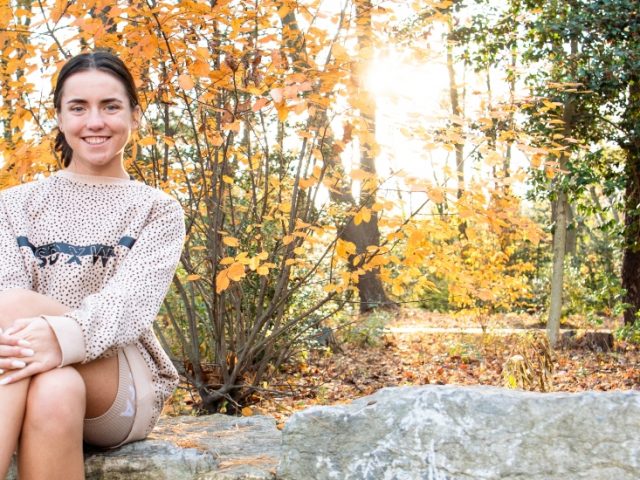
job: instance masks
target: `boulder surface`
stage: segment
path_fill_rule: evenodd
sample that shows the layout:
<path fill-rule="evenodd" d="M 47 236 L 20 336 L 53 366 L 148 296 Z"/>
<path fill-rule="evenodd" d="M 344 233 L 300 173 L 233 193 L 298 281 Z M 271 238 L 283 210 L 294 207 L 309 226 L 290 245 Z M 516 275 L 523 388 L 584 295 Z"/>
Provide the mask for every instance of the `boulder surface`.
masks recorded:
<path fill-rule="evenodd" d="M 393 480 L 568 480 L 632 480 L 640 477 L 640 392 L 534 393 L 486 387 L 423 386 L 384 389 L 344 406 L 314 407 L 292 415 L 283 432 L 283 448 L 277 476 L 278 480 L 334 479 Z"/>
<path fill-rule="evenodd" d="M 240 418 L 221 415 L 163 418 L 149 438 L 111 451 L 88 451 L 85 456 L 86 479 L 94 480 L 319 480 L 633 480 L 640 477 L 640 392 L 595 392 L 543 394 L 486 387 L 425 386 L 389 388 L 345 405 L 309 408 L 292 416 L 281 434 L 272 418 L 260 416 Z M 15 480 L 15 470 L 7 478 Z"/>
<path fill-rule="evenodd" d="M 273 418 L 264 416 L 245 417 L 241 418 L 222 415 L 211 415 L 198 417 L 189 416 L 161 418 L 157 426 L 147 440 L 129 444 L 117 449 L 106 451 L 86 451 L 85 456 L 85 473 L 88 480 L 270 480 L 274 478 L 280 450 L 281 432 L 277 429 Z M 8 480 L 15 480 L 15 468 L 9 473 Z"/>

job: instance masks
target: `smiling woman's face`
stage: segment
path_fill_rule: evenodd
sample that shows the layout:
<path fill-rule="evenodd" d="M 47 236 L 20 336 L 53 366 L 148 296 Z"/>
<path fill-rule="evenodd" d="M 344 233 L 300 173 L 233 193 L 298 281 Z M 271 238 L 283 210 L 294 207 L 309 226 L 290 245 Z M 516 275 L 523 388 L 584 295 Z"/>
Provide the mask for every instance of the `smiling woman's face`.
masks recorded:
<path fill-rule="evenodd" d="M 138 125 L 140 114 L 139 107 L 132 108 L 124 86 L 116 77 L 98 70 L 89 70 L 76 73 L 68 77 L 63 86 L 60 107 L 57 113 L 58 125 L 73 153 L 68 170 L 81 174 L 128 178 L 123 166 L 123 154 L 132 132 Z"/>

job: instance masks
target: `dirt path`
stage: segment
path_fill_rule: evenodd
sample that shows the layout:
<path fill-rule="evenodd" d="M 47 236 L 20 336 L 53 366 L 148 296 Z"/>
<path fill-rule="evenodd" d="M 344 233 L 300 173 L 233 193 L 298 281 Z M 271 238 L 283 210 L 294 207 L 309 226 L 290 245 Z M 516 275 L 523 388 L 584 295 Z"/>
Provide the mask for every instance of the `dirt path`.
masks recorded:
<path fill-rule="evenodd" d="M 520 328 L 488 328 L 484 329 L 479 327 L 431 327 L 419 325 L 406 325 L 404 326 L 394 326 L 385 328 L 385 332 L 393 334 L 414 334 L 418 333 L 431 334 L 453 334 L 457 333 L 464 334 L 478 334 L 487 333 L 493 335 L 500 335 L 523 334 L 532 331 L 543 331 L 542 329 Z M 563 332 L 568 330 L 560 330 Z"/>
<path fill-rule="evenodd" d="M 535 328 L 491 328 L 471 327 L 431 327 L 420 325 L 400 325 L 396 326 L 386 327 L 384 331 L 393 334 L 414 334 L 418 333 L 431 334 L 453 334 L 457 333 L 464 334 L 479 334 L 486 333 L 492 335 L 505 336 L 503 335 L 524 334 L 533 331 L 543 332 L 545 329 Z M 612 332 L 606 329 L 598 329 L 597 332 L 610 333 Z M 561 329 L 560 334 L 575 330 L 573 329 Z"/>

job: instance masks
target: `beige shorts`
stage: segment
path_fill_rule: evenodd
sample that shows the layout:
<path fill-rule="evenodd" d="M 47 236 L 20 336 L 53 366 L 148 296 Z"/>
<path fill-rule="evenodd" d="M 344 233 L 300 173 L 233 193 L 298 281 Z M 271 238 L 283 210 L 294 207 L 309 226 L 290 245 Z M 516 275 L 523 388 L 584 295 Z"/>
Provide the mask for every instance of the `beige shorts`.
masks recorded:
<path fill-rule="evenodd" d="M 126 356 L 123 350 L 118 350 L 119 379 L 117 395 L 111 407 L 102 416 L 84 419 L 84 442 L 91 445 L 106 448 L 121 445 L 128 437 L 132 429 L 136 415 L 136 391 L 130 366 Z"/>

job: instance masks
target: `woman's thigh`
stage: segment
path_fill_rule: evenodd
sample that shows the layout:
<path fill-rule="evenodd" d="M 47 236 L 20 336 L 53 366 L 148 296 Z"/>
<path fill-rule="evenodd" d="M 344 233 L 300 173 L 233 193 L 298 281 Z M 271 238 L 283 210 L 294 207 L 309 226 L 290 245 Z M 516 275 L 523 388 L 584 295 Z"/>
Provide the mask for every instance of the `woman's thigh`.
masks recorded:
<path fill-rule="evenodd" d="M 130 366 L 124 353 L 121 349 L 117 354 L 118 379 L 115 397 L 110 404 L 103 403 L 101 407 L 92 411 L 88 411 L 84 423 L 84 438 L 86 443 L 102 447 L 112 447 L 120 445 L 129 437 L 137 416 L 136 399 L 136 391 Z"/>
<path fill-rule="evenodd" d="M 105 413 L 111 406 L 116 398 L 119 382 L 119 367 L 117 355 L 107 358 L 101 358 L 85 364 L 78 364 L 73 365 L 83 378 L 86 387 L 87 403 L 86 417 L 89 418 L 97 417 Z"/>
<path fill-rule="evenodd" d="M 62 315 L 70 310 L 70 309 L 51 297 L 30 290 L 18 289 L 11 289 L 0 292 L 0 328 L 5 325 L 19 318 L 35 317 L 41 315 Z"/>

